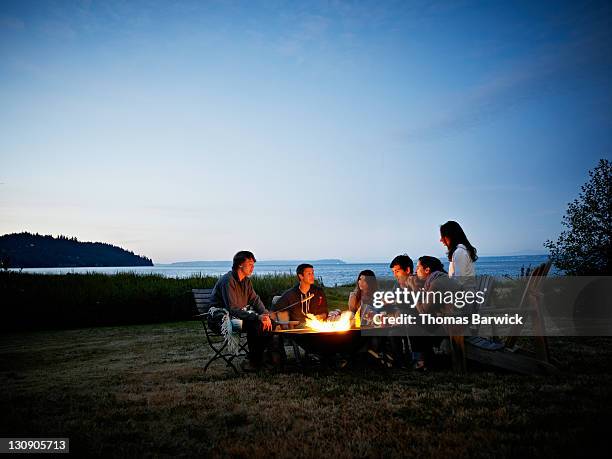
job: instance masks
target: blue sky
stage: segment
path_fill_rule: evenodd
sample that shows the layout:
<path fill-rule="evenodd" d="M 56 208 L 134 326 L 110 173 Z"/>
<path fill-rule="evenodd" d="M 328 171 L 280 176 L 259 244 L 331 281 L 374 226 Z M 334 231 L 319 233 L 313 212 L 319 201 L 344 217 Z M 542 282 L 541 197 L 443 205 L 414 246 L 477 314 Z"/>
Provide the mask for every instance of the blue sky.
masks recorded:
<path fill-rule="evenodd" d="M 562 214 L 599 158 L 612 156 L 612 6 L 605 2 L 359 2 L 111 1 L 24 1 L 0 3 L 0 233 L 28 231 L 117 244 L 160 262 L 230 258 L 238 249 L 252 249 L 260 259 L 342 258 L 348 261 L 386 261 L 398 253 L 442 255 L 437 227 L 451 218 L 460 222 L 482 255 L 546 252 L 541 243 L 559 234 Z"/>

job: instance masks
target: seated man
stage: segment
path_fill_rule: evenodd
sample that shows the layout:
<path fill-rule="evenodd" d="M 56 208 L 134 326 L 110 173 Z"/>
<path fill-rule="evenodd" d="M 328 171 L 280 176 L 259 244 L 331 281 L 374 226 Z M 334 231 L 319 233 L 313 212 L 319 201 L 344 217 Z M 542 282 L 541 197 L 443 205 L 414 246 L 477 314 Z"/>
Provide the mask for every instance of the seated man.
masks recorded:
<path fill-rule="evenodd" d="M 413 260 L 405 253 L 393 258 L 389 266 L 396 280 L 392 290 L 394 291 L 398 288 L 402 289 L 417 290 L 418 287 L 414 273 L 414 267 Z M 390 338 L 389 343 L 394 361 L 394 365 L 400 367 L 411 361 L 407 336 L 394 336 Z M 390 314 L 399 314 L 400 310 L 393 311 L 393 305 L 388 305 Z"/>
<path fill-rule="evenodd" d="M 445 292 L 454 292 L 458 289 L 458 285 L 453 279 L 448 277 L 442 263 L 438 258 L 430 256 L 423 256 L 418 259 L 416 273 L 418 278 L 423 284 L 423 292 L 437 292 L 441 295 L 426 295 L 423 300 L 416 304 L 416 311 L 421 314 L 437 315 L 452 312 L 454 307 L 452 303 L 445 303 L 443 299 Z M 433 357 L 433 347 L 439 345 L 447 330 L 443 327 L 438 325 L 422 325 L 424 336 L 415 336 L 410 338 L 415 359 L 415 369 L 424 370 Z"/>
<path fill-rule="evenodd" d="M 393 274 L 396 279 L 396 283 L 393 288 L 402 288 L 415 289 L 414 279 L 415 281 L 414 270 L 414 265 L 412 259 L 406 254 L 402 254 L 395 257 L 391 262 L 389 266 Z"/>
<path fill-rule="evenodd" d="M 430 256 L 423 256 L 418 259 L 416 274 L 419 280 L 423 281 L 423 287 L 425 292 L 454 292 L 458 290 L 459 286 L 457 282 L 448 276 L 444 268 L 442 263 L 438 258 Z M 430 295 L 425 297 L 425 300 L 416 304 L 416 308 L 419 313 L 436 315 L 442 313 L 449 313 L 453 311 L 453 307 L 452 303 L 445 303 L 443 300 L 443 295 Z"/>
<path fill-rule="evenodd" d="M 313 266 L 309 264 L 300 264 L 296 270 L 297 276 L 299 283 L 292 288 L 284 292 L 281 297 L 273 307 L 273 311 L 279 311 L 278 316 L 279 320 L 299 321 L 299 328 L 303 327 L 305 323 L 307 314 L 312 314 L 322 321 L 328 318 L 328 307 L 324 290 L 314 284 L 315 279 Z"/>
<path fill-rule="evenodd" d="M 404 254 L 398 255 L 392 260 L 389 266 L 396 280 L 392 287 L 391 291 L 401 290 L 406 289 L 410 291 L 417 291 L 423 286 L 423 282 L 415 274 L 413 261 L 405 252 Z M 387 304 L 387 306 L 392 307 L 395 303 L 395 299 Z"/>
<path fill-rule="evenodd" d="M 246 331 L 249 350 L 249 365 L 242 367 L 247 371 L 254 371 L 261 367 L 263 356 L 263 352 L 269 338 L 264 332 L 271 330 L 272 326 L 269 314 L 260 298 L 254 290 L 249 277 L 253 273 L 256 260 L 252 252 L 246 251 L 239 251 L 233 258 L 232 270 L 219 278 L 213 289 L 212 294 L 211 306 L 223 308 L 229 311 L 231 317 L 242 320 L 242 328 Z"/>

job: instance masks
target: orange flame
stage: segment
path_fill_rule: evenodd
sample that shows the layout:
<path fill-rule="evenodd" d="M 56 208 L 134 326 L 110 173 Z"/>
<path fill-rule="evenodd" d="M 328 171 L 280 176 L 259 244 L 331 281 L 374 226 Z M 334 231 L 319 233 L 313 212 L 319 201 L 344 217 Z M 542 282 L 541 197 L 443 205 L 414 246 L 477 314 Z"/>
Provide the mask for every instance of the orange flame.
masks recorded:
<path fill-rule="evenodd" d="M 306 327 L 313 329 L 320 332 L 328 332 L 345 331 L 351 329 L 351 321 L 352 313 L 349 311 L 344 311 L 338 319 L 334 320 L 323 320 L 317 319 L 313 314 L 307 314 L 306 323 L 305 321 Z"/>

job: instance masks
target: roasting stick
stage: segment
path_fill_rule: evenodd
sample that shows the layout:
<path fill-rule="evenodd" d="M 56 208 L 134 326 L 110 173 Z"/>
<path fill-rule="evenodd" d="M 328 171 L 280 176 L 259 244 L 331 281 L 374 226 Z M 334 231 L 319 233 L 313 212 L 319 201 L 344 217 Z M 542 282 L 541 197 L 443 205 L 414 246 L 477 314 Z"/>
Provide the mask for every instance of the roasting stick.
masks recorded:
<path fill-rule="evenodd" d="M 301 303 L 303 303 L 313 298 L 314 296 L 314 294 L 310 294 L 309 296 L 301 300 L 291 304 L 291 305 L 285 307 L 278 310 L 272 311 L 272 312 L 276 313 L 284 311 L 293 307 Z"/>

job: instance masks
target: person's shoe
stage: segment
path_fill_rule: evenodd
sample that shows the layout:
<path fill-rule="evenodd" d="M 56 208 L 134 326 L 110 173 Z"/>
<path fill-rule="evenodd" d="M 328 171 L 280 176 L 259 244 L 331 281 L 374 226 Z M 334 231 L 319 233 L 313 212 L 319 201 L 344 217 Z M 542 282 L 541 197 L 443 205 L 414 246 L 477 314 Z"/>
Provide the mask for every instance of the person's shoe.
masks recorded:
<path fill-rule="evenodd" d="M 248 360 L 244 360 L 241 364 L 240 366 L 242 370 L 246 373 L 253 373 L 257 372 L 261 370 L 261 365 L 257 365 Z"/>
<path fill-rule="evenodd" d="M 342 369 L 347 367 L 348 365 L 348 360 L 343 358 L 338 360 L 337 359 L 336 364 L 337 368 Z"/>
<path fill-rule="evenodd" d="M 319 355 L 313 354 L 308 354 L 304 356 L 304 361 L 308 363 L 309 364 L 314 364 L 312 365 L 320 364 L 322 363 L 324 359 L 321 359 Z"/>
<path fill-rule="evenodd" d="M 389 356 L 384 357 L 382 353 L 378 353 L 372 349 L 368 349 L 368 354 L 380 365 L 387 368 L 391 368 L 393 364 L 387 359 Z"/>
<path fill-rule="evenodd" d="M 368 349 L 368 353 L 373 357 L 378 360 L 382 359 L 381 358 L 380 354 L 375 351 L 372 349 Z"/>
<path fill-rule="evenodd" d="M 450 341 L 448 338 L 444 338 L 441 342 L 439 348 L 438 347 L 439 353 L 439 354 L 446 355 L 450 355 L 452 354 L 452 350 L 451 346 Z"/>

